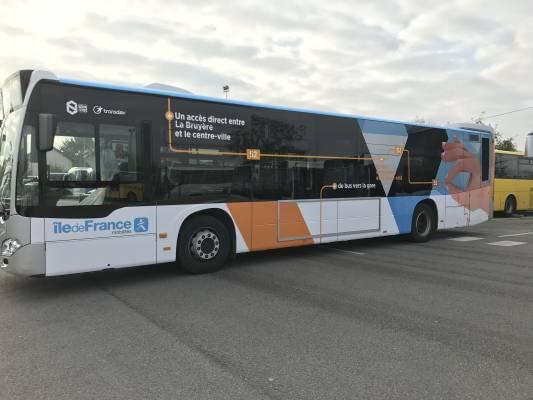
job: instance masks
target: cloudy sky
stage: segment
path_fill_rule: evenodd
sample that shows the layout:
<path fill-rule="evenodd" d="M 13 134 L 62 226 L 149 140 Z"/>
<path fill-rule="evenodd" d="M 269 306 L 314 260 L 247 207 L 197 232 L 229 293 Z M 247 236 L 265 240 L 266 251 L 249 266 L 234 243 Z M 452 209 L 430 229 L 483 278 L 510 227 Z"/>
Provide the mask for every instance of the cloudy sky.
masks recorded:
<path fill-rule="evenodd" d="M 118 1 L 25 1 L 1 0 L 0 5 L 0 41 L 2 45 L 0 76 L 6 77 L 17 69 L 49 69 L 62 76 L 137 85 L 159 82 L 180 86 L 198 94 L 223 97 L 222 85 L 229 84 L 230 98 L 412 121 L 417 117 L 438 124 L 471 120 L 478 117 L 533 106 L 533 3 L 529 0 L 488 1 L 394 0 L 323 1 L 319 0 L 221 1 L 197 0 L 193 2 L 136 0 Z M 497 126 L 504 136 L 513 137 L 522 149 L 525 134 L 533 130 L 533 109 L 486 120 Z"/>

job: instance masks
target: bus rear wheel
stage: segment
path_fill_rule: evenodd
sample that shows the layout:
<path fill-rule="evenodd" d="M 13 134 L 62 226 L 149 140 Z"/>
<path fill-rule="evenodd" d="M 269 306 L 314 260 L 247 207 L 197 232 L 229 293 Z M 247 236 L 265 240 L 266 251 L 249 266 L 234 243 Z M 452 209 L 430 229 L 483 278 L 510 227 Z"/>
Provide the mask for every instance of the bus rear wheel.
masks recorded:
<path fill-rule="evenodd" d="M 514 196 L 511 195 L 506 198 L 504 208 L 504 215 L 507 217 L 511 217 L 516 211 L 516 200 Z"/>
<path fill-rule="evenodd" d="M 193 274 L 199 274 L 213 272 L 222 268 L 229 256 L 231 251 L 230 234 L 228 229 L 224 223 L 215 217 L 208 215 L 201 215 L 190 218 L 183 226 L 178 239 L 177 248 L 177 259 L 180 266 L 184 271 Z"/>
<path fill-rule="evenodd" d="M 433 210 L 429 205 L 425 204 L 420 204 L 416 206 L 413 214 L 412 225 L 410 237 L 414 242 L 425 242 L 429 240 L 432 234 L 436 229 L 436 219 Z"/>

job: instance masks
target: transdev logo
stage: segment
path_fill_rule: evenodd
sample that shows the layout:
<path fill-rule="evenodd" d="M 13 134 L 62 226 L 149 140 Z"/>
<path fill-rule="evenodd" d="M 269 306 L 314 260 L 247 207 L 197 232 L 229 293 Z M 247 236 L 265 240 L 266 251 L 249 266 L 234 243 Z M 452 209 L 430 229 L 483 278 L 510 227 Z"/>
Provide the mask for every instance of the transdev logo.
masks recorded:
<path fill-rule="evenodd" d="M 149 231 L 149 220 L 145 217 L 134 218 L 133 222 L 129 220 L 107 221 L 102 221 L 102 222 L 91 220 L 86 220 L 80 223 L 75 223 L 73 224 L 61 222 L 53 222 L 53 233 L 56 234 L 83 233 L 95 233 L 99 232 L 103 233 L 105 232 L 114 235 L 133 233 L 144 233 Z"/>
<path fill-rule="evenodd" d="M 111 109 L 104 107 L 100 105 L 94 105 L 92 110 L 94 114 L 98 115 L 102 114 L 113 115 L 117 115 L 121 116 L 126 115 L 126 111 L 119 109 Z"/>

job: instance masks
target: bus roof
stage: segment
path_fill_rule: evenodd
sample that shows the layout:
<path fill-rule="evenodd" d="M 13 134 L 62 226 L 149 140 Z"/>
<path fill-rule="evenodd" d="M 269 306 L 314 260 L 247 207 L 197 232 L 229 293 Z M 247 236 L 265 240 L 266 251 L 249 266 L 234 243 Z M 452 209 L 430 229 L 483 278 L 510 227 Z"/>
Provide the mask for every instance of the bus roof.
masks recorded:
<path fill-rule="evenodd" d="M 310 109 L 291 107 L 278 106 L 237 100 L 233 100 L 214 97 L 204 96 L 168 90 L 140 87 L 126 86 L 100 82 L 86 81 L 60 77 L 56 79 L 61 83 L 80 86 L 138 93 L 150 94 L 164 96 L 169 96 L 181 98 L 207 101 L 235 105 L 247 106 L 305 113 L 320 115 L 337 116 L 337 117 L 367 119 L 383 122 L 414 125 L 417 126 L 437 128 L 457 131 L 474 132 L 471 129 L 448 126 L 424 124 L 413 122 L 402 121 L 351 114 L 320 111 Z M 33 71 L 43 73 L 49 76 L 54 74 L 46 71 Z"/>

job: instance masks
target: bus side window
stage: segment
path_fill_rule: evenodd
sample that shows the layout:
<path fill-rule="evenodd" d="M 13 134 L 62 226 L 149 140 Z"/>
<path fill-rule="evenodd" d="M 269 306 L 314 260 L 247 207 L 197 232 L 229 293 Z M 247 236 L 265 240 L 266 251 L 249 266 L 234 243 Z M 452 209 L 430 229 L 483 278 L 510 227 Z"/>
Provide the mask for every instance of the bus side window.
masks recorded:
<path fill-rule="evenodd" d="M 490 145 L 489 138 L 482 138 L 482 155 L 481 159 L 482 173 L 482 181 L 486 181 L 489 180 L 490 152 Z"/>
<path fill-rule="evenodd" d="M 518 157 L 510 154 L 506 154 L 496 153 L 495 174 L 497 178 L 510 179 L 517 179 L 519 174 L 518 173 Z"/>
<path fill-rule="evenodd" d="M 523 179 L 533 179 L 533 159 L 525 157 L 519 159 L 518 178 Z"/>

